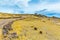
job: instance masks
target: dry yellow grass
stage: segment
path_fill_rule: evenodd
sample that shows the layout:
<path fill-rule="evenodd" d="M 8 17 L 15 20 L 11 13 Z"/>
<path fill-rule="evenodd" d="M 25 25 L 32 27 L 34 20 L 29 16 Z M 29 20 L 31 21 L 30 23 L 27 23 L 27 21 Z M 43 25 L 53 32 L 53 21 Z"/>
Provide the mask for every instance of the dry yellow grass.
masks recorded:
<path fill-rule="evenodd" d="M 23 40 L 58 40 L 59 39 L 60 40 L 60 36 L 59 35 L 60 35 L 60 32 L 59 31 L 60 31 L 60 26 L 52 22 L 52 20 L 49 21 L 48 19 L 45 19 L 43 20 L 43 19 L 42 20 L 36 20 L 34 19 L 34 20 L 28 18 L 24 20 L 19 20 L 13 23 L 12 26 L 14 28 L 18 35 L 19 35 L 19 37 L 22 37 L 22 36 L 20 36 L 20 33 L 21 35 L 25 36 L 26 39 Z M 35 31 L 34 29 L 35 26 L 38 30 Z M 40 31 L 42 31 L 42 34 L 39 34 Z M 27 22 L 26 20 L 28 20 Z M 22 32 L 20 32 L 22 30 Z M 25 33 L 24 33 L 25 30 Z M 16 24 L 18 24 L 16 25 Z M 26 34 L 24 35 L 24 34 Z M 31 21 L 30 21 L 31 20 Z M 31 26 L 32 26 L 32 27 Z M 26 36 L 25 35 L 26 35 Z M 22 39 L 21 40 L 22 40 Z"/>
<path fill-rule="evenodd" d="M 6 40 L 60 40 L 60 32 L 59 32 L 60 31 L 60 19 L 57 19 L 57 18 L 38 17 L 33 15 L 23 15 L 21 18 L 21 19 L 18 19 L 18 20 L 13 21 L 13 23 L 11 24 L 11 27 L 13 30 L 9 30 L 7 35 L 6 35 L 7 37 L 4 38 L 4 35 L 2 34 L 2 31 L 4 29 L 0 28 L 0 36 L 2 36 L 2 38 L 0 37 L 1 40 L 4 40 L 6 38 Z M 15 35 L 16 35 L 15 37 L 12 37 L 13 35 L 10 34 L 15 33 Z M 16 37 L 16 36 L 18 36 Z M 2 39 L 3 38 L 3 39 Z"/>

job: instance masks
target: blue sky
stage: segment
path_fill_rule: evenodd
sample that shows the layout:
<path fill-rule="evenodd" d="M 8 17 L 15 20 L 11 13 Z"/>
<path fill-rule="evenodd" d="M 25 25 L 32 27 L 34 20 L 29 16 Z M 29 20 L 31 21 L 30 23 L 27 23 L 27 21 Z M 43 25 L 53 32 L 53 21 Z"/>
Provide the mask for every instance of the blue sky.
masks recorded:
<path fill-rule="evenodd" d="M 14 14 L 18 13 L 16 14 L 21 13 L 26 13 L 30 14 L 37 13 L 49 16 L 53 16 L 60 17 L 60 0 L 0 0 L 0 12 L 9 13 L 16 13 Z"/>

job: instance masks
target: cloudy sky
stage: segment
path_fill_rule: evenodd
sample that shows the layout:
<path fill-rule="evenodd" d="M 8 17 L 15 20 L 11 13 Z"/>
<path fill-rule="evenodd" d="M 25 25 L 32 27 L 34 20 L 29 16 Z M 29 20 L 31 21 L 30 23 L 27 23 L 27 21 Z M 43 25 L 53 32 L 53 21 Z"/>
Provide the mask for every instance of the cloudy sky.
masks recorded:
<path fill-rule="evenodd" d="M 0 0 L 0 12 L 11 13 L 29 13 L 34 14 L 32 13 L 37 13 L 49 16 L 53 16 L 60 17 L 60 0 Z"/>

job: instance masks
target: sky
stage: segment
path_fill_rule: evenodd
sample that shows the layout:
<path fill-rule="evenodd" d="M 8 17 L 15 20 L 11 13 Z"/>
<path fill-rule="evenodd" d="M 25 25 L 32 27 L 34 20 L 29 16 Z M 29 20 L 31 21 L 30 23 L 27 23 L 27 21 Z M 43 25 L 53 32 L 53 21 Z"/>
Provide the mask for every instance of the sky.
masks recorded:
<path fill-rule="evenodd" d="M 60 0 L 0 0 L 0 12 L 7 13 L 20 14 L 32 14 L 36 13 L 48 16 L 52 16 L 59 17 L 60 19 Z"/>

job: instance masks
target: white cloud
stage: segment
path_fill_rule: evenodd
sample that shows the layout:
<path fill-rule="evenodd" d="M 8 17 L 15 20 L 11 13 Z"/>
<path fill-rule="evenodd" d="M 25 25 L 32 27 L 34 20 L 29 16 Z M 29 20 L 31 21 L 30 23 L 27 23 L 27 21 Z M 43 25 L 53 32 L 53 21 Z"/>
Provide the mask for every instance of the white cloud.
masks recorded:
<path fill-rule="evenodd" d="M 29 6 L 28 3 L 30 0 L 0 0 L 0 6 L 1 8 L 4 8 L 3 10 L 5 10 L 8 7 L 8 9 L 11 9 L 15 11 L 16 10 L 16 13 L 19 13 L 20 10 L 22 9 L 23 12 L 23 9 L 26 9 Z M 17 5 L 18 7 L 17 9 L 14 7 L 14 8 L 12 8 L 14 6 Z M 4 7 L 5 7 L 5 8 Z M 3 11 L 4 12 L 4 11 Z M 9 12 L 9 11 L 8 11 Z M 15 12 L 14 13 L 15 13 Z"/>
<path fill-rule="evenodd" d="M 43 4 L 31 5 L 33 6 L 29 5 L 26 9 L 26 7 L 24 7 L 25 12 L 28 13 L 26 12 L 30 13 L 30 12 L 34 13 L 35 11 L 39 11 L 43 9 L 47 9 L 47 11 L 50 11 L 60 13 L 60 3 L 52 4 L 43 3 Z"/>
<path fill-rule="evenodd" d="M 36 4 L 33 4 L 29 5 L 29 1 L 32 1 L 30 0 L 0 0 L 0 6 L 12 6 L 17 5 L 17 6 L 25 11 L 25 13 L 31 13 L 29 12 L 34 13 L 36 11 L 42 10 L 43 9 L 47 9 L 48 11 L 52 11 L 59 12 L 60 8 L 60 3 L 57 3 L 53 4 L 47 3 L 47 1 L 46 0 L 43 2 L 42 0 L 42 3 L 39 3 L 35 5 Z M 9 9 L 10 9 L 10 8 L 9 7 Z"/>

